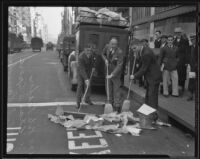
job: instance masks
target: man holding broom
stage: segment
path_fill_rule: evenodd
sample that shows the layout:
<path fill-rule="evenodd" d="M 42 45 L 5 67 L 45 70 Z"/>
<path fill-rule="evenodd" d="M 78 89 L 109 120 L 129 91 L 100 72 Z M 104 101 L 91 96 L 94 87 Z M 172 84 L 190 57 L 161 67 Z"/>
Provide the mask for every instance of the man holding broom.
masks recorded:
<path fill-rule="evenodd" d="M 134 47 L 136 52 L 137 50 L 139 53 L 138 55 L 140 56 L 142 61 L 142 65 L 139 70 L 135 74 L 130 76 L 130 78 L 131 80 L 140 78 L 143 74 L 146 81 L 147 87 L 146 85 L 146 90 L 145 103 L 155 109 L 159 108 L 158 107 L 158 99 L 159 83 L 161 82 L 162 78 L 160 67 L 157 62 L 156 57 L 153 52 L 146 44 L 149 41 L 146 39 L 144 39 Z M 153 116 L 153 121 L 157 120 L 158 116 L 159 115 L 155 114 Z"/>
<path fill-rule="evenodd" d="M 109 92 L 107 92 L 107 96 L 109 94 L 110 103 L 113 107 L 114 111 L 120 112 L 121 105 L 120 98 L 120 91 L 121 79 L 120 81 L 122 71 L 123 61 L 123 54 L 122 50 L 118 47 L 118 40 L 114 37 L 112 37 L 108 45 L 105 46 L 102 53 L 102 57 L 105 62 L 106 68 L 108 65 L 108 76 L 105 78 L 109 78 L 108 83 L 106 83 L 106 85 L 108 84 L 109 88 Z"/>
<path fill-rule="evenodd" d="M 91 43 L 87 44 L 86 45 L 83 52 L 81 53 L 80 54 L 78 60 L 78 69 L 77 73 L 78 79 L 77 96 L 77 109 L 81 108 L 80 107 L 81 99 L 83 94 L 84 88 L 86 88 L 89 84 L 91 81 L 90 82 L 90 77 L 92 70 L 95 66 L 95 62 L 96 60 L 94 52 L 95 45 Z M 90 105 L 94 105 L 90 98 L 90 85 L 89 87 L 86 96 L 85 102 Z"/>

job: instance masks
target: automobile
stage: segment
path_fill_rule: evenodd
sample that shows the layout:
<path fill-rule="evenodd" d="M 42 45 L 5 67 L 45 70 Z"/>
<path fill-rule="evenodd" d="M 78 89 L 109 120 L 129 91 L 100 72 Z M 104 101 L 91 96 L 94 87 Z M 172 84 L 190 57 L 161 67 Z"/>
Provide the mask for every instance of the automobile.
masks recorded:
<path fill-rule="evenodd" d="M 31 39 L 31 47 L 33 52 L 36 51 L 42 52 L 41 51 L 42 46 L 43 48 L 43 40 L 42 39 L 38 37 L 35 37 Z"/>
<path fill-rule="evenodd" d="M 46 45 L 46 51 L 51 50 L 53 51 L 54 46 L 52 42 L 48 42 Z"/>

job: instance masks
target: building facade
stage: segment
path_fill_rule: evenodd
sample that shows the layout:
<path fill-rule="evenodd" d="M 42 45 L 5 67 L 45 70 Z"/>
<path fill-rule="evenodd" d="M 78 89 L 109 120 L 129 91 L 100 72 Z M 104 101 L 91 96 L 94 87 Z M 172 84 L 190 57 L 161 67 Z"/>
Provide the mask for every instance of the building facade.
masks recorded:
<path fill-rule="evenodd" d="M 150 42 L 150 47 L 154 47 L 154 34 L 156 30 L 160 30 L 163 34 L 170 35 L 168 34 L 173 35 L 174 33 L 174 28 L 179 27 L 183 29 L 185 34 L 188 35 L 191 33 L 195 33 L 196 31 L 196 15 L 195 10 L 196 12 L 196 7 L 194 6 L 186 6 L 174 5 L 176 6 L 158 7 L 136 7 L 130 8 L 129 12 L 130 16 L 130 23 L 134 31 L 133 32 L 134 37 L 138 39 L 147 38 Z"/>
<path fill-rule="evenodd" d="M 72 33 L 72 27 L 75 22 L 74 12 L 73 7 L 65 7 L 64 10 L 62 17 L 62 31 L 64 34 L 64 35 L 68 36 L 66 35 L 71 35 Z"/>
<path fill-rule="evenodd" d="M 30 8 L 28 7 L 9 7 L 8 12 L 9 12 L 8 15 L 9 31 L 15 33 L 16 35 L 21 34 L 23 35 L 24 41 L 29 42 L 30 42 L 31 36 L 31 21 Z"/>

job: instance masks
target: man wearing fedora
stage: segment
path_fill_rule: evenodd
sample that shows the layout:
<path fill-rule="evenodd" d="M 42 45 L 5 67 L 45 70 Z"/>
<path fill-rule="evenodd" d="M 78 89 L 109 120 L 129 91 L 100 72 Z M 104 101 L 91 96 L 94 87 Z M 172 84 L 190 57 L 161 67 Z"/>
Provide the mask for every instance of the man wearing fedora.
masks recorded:
<path fill-rule="evenodd" d="M 179 60 L 177 67 L 177 70 L 179 79 L 178 84 L 179 82 L 179 87 L 181 87 L 181 88 L 180 96 L 182 96 L 184 92 L 185 88 L 185 84 L 186 76 L 187 65 L 189 62 L 189 51 L 190 53 L 189 48 L 189 40 L 183 37 L 183 31 L 181 27 L 177 27 L 177 29 L 176 27 L 174 31 L 175 35 L 175 39 L 173 43 L 174 45 L 174 46 L 178 47 L 178 54 L 177 52 Z"/>
<path fill-rule="evenodd" d="M 191 34 L 190 37 L 190 38 L 192 45 L 190 47 L 190 60 L 189 64 L 190 68 L 190 72 L 194 72 L 196 75 L 197 78 L 198 66 L 198 52 L 196 42 L 196 36 L 195 34 Z M 196 84 L 196 78 L 190 78 L 189 81 L 188 89 L 189 91 L 189 96 L 187 100 L 189 101 L 193 100 L 193 95 L 195 94 Z"/>

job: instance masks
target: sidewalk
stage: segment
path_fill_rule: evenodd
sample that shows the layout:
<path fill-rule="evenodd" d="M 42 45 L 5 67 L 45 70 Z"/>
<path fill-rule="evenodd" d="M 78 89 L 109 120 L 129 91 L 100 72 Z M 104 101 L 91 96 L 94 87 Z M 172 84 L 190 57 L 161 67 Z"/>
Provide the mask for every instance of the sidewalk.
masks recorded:
<path fill-rule="evenodd" d="M 195 101 L 187 101 L 187 96 L 188 92 L 186 90 L 183 97 L 174 97 L 170 96 L 167 98 L 165 97 L 161 94 L 159 94 L 159 99 L 158 104 L 159 102 L 159 107 L 158 109 L 163 112 L 169 117 L 170 117 L 178 122 L 182 124 L 188 128 L 193 131 L 195 131 Z M 145 95 L 146 90 L 142 87 L 139 87 L 138 84 L 132 84 L 131 90 L 133 91 L 132 94 L 135 98 L 137 100 L 141 103 L 145 102 L 144 101 Z M 128 88 L 127 85 L 126 87 Z"/>

